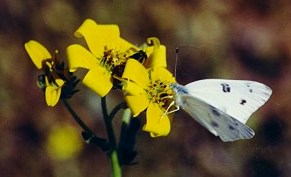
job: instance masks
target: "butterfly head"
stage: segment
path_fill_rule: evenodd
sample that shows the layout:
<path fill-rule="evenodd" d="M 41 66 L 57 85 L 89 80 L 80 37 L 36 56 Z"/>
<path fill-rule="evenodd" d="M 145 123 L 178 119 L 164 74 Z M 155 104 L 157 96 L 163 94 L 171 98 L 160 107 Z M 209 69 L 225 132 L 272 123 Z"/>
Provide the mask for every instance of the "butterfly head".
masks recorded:
<path fill-rule="evenodd" d="M 175 95 L 180 94 L 187 94 L 188 93 L 187 89 L 183 86 L 177 83 L 171 83 L 169 86 L 173 91 L 175 94 Z"/>
<path fill-rule="evenodd" d="M 181 85 L 177 83 L 169 83 L 168 86 L 172 93 L 171 97 L 171 101 L 166 110 L 165 111 L 164 115 L 166 114 L 170 114 L 179 110 L 180 109 L 180 105 L 179 102 L 181 101 L 179 95 L 182 94 L 186 94 L 188 93 L 186 89 Z"/>

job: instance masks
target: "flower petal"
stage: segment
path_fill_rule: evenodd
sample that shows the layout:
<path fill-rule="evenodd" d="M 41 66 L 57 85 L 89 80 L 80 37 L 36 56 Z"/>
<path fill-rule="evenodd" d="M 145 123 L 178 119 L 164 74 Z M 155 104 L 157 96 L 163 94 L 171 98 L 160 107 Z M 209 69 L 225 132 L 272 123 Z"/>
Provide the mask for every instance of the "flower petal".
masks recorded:
<path fill-rule="evenodd" d="M 67 47 L 68 65 L 70 69 L 70 71 L 74 71 L 79 67 L 90 69 L 96 66 L 99 62 L 94 55 L 82 46 L 77 44 L 74 44 Z"/>
<path fill-rule="evenodd" d="M 88 71 L 88 72 L 84 78 L 82 83 L 94 91 L 99 95 L 102 97 L 103 97 L 108 94 L 108 93 L 111 89 L 113 85 L 111 79 L 111 74 L 104 68 L 98 65 L 97 66 Z"/>
<path fill-rule="evenodd" d="M 145 90 L 143 89 L 145 88 L 142 88 L 135 83 L 130 81 L 126 82 L 125 83 L 123 86 L 122 89 L 123 90 L 127 93 L 125 94 L 131 95 L 135 95 L 146 94 Z"/>
<path fill-rule="evenodd" d="M 84 37 L 87 44 L 90 50 L 97 58 L 103 56 L 105 47 L 107 47 L 107 49 L 113 49 L 119 51 L 125 51 L 129 49 L 133 49 L 137 51 L 138 49 L 137 47 L 125 40 L 121 38 L 120 39 L 120 34 L 119 29 L 117 25 L 99 25 L 94 21 L 91 19 L 86 19 L 83 23 L 77 30 L 75 33 L 76 37 L 80 38 Z"/>
<path fill-rule="evenodd" d="M 176 82 L 174 77 L 173 77 L 172 73 L 169 72 L 166 68 L 160 67 L 155 67 L 154 69 L 153 67 L 150 73 L 151 80 L 161 80 L 166 83 L 172 83 Z"/>
<path fill-rule="evenodd" d="M 55 83 L 56 83 L 58 87 L 62 87 L 64 85 L 65 81 L 64 80 L 57 78 L 59 79 L 55 79 Z"/>
<path fill-rule="evenodd" d="M 61 92 L 61 87 L 56 88 L 56 87 L 52 85 L 48 85 L 45 90 L 45 96 L 47 105 L 52 107 L 56 105 L 60 98 Z"/>
<path fill-rule="evenodd" d="M 165 136 L 169 134 L 171 126 L 170 124 L 170 120 L 167 114 L 164 115 L 164 110 L 160 108 L 158 104 L 154 103 L 150 103 L 147 109 L 146 114 L 146 123 L 143 128 L 144 131 L 148 131 L 152 137 Z"/>
<path fill-rule="evenodd" d="M 114 46 L 114 44 L 119 37 L 120 36 L 119 31 L 119 29 L 117 25 L 97 25 L 97 23 L 91 19 L 86 19 L 83 23 L 77 30 L 74 35 L 79 38 L 84 37 L 86 41 L 89 48 L 94 55 L 98 57 L 98 56 L 102 56 L 104 51 L 104 46 L 106 46 L 110 48 Z"/>
<path fill-rule="evenodd" d="M 142 88 L 146 88 L 146 87 L 149 83 L 149 76 L 148 72 L 144 66 L 136 60 L 132 59 L 128 59 L 128 60 L 125 67 L 122 77 L 123 78 L 127 79 L 134 82 L 139 86 Z"/>
<path fill-rule="evenodd" d="M 126 51 L 130 49 L 134 50 L 132 51 L 137 51 L 140 49 L 131 43 L 122 38 L 119 38 L 115 44 L 113 45 L 116 47 L 112 47 L 120 51 Z"/>
<path fill-rule="evenodd" d="M 125 94 L 125 99 L 128 105 L 131 110 L 134 117 L 138 116 L 140 113 L 146 109 L 149 103 L 149 101 L 145 94 L 133 95 L 131 95 L 127 94 L 126 96 Z"/>
<path fill-rule="evenodd" d="M 147 53 L 148 57 L 144 64 L 146 68 L 161 67 L 167 67 L 166 54 L 166 47 L 163 45 L 159 45 L 158 47 L 156 46 L 151 46 L 145 49 L 146 53 Z"/>
<path fill-rule="evenodd" d="M 36 41 L 32 40 L 26 43 L 25 44 L 25 48 L 31 59 L 37 68 L 40 69 L 42 68 L 42 61 L 46 59 L 51 59 L 52 57 L 50 53 L 48 51 L 43 45 Z"/>

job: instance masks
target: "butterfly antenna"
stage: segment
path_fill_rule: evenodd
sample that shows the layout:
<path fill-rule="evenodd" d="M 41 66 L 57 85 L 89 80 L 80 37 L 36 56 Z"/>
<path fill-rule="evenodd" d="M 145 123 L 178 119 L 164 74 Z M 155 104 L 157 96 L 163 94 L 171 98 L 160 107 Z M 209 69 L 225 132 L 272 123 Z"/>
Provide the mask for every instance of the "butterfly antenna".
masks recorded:
<path fill-rule="evenodd" d="M 175 61 L 174 74 L 175 79 L 176 77 L 177 68 L 178 56 L 178 52 L 179 50 L 177 46 L 176 49 L 176 54 Z"/>

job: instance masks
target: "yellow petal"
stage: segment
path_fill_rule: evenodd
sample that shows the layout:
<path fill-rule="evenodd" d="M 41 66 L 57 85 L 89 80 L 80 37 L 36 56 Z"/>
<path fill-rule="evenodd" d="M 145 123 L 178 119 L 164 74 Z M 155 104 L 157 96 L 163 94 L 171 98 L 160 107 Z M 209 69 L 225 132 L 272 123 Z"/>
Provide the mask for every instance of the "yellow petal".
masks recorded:
<path fill-rule="evenodd" d="M 135 96 L 131 95 L 127 95 L 129 94 L 125 95 L 125 99 L 128 105 L 131 110 L 134 117 L 138 116 L 140 113 L 146 109 L 149 103 L 149 101 L 145 94 L 133 95 Z"/>
<path fill-rule="evenodd" d="M 150 134 L 152 137 L 165 136 L 169 134 L 171 126 L 170 124 L 170 120 L 167 114 L 164 115 L 165 111 L 158 106 L 158 104 L 154 103 L 150 103 L 147 109 L 146 114 L 146 123 L 143 128 L 144 131 L 150 132 Z"/>
<path fill-rule="evenodd" d="M 166 47 L 163 45 L 159 45 L 159 47 L 153 46 L 151 46 L 145 49 L 146 53 L 147 53 L 148 57 L 145 63 L 144 64 L 146 68 L 161 67 L 167 67 L 166 56 Z"/>
<path fill-rule="evenodd" d="M 114 45 L 115 47 L 114 48 L 120 51 L 126 51 L 130 49 L 134 50 L 132 51 L 136 51 L 140 50 L 140 49 L 131 43 L 122 38 L 121 39 L 120 37 Z"/>
<path fill-rule="evenodd" d="M 142 88 L 146 88 L 146 87 L 149 83 L 149 76 L 148 72 L 144 66 L 136 60 L 132 59 L 128 59 L 128 60 L 125 67 L 122 77 L 123 78 L 127 79 L 134 82 L 139 86 Z"/>
<path fill-rule="evenodd" d="M 113 85 L 111 79 L 111 74 L 104 68 L 98 65 L 96 67 L 88 71 L 88 72 L 86 75 L 83 80 L 83 84 L 85 85 L 94 91 L 99 95 L 102 97 L 103 97 L 108 94 L 108 93 L 111 89 Z"/>
<path fill-rule="evenodd" d="M 42 68 L 42 61 L 46 59 L 50 59 L 52 58 L 50 54 L 46 48 L 43 45 L 36 41 L 32 40 L 26 43 L 25 44 L 25 48 L 31 59 L 37 68 L 40 69 Z"/>
<path fill-rule="evenodd" d="M 64 85 L 65 81 L 61 79 L 55 79 L 55 81 L 58 87 L 62 87 Z"/>
<path fill-rule="evenodd" d="M 74 71 L 79 67 L 90 69 L 94 67 L 99 64 L 99 60 L 90 52 L 82 46 L 77 44 L 74 44 L 67 47 L 68 65 L 70 69 L 70 71 Z"/>
<path fill-rule="evenodd" d="M 61 92 L 61 87 L 56 88 L 56 87 L 52 85 L 48 85 L 45 90 L 45 96 L 47 105 L 52 107 L 56 105 L 60 98 Z"/>
<path fill-rule="evenodd" d="M 115 45 L 114 44 L 118 39 L 120 35 L 119 33 L 119 29 L 117 25 L 99 25 L 94 21 L 91 19 L 86 19 L 83 23 L 77 30 L 74 35 L 79 38 L 84 37 L 86 41 L 89 48 L 94 55 L 98 57 L 98 56 L 102 56 L 104 51 L 104 46 L 111 48 Z"/>
<path fill-rule="evenodd" d="M 120 38 L 120 34 L 119 29 L 117 25 L 99 25 L 94 21 L 91 19 L 86 19 L 80 27 L 79 27 L 75 33 L 76 37 L 80 38 L 84 37 L 87 44 L 91 52 L 97 57 L 102 57 L 104 54 L 104 50 L 106 46 L 107 48 L 108 49 L 113 49 L 119 51 L 125 51 L 131 48 L 138 50 L 138 48 L 124 39 Z"/>
<path fill-rule="evenodd" d="M 151 80 L 161 80 L 166 83 L 172 83 L 176 82 L 174 77 L 173 77 L 172 73 L 170 73 L 166 68 L 160 67 L 156 67 L 158 68 L 152 68 L 151 72 L 150 73 Z"/>
<path fill-rule="evenodd" d="M 132 95 L 146 94 L 144 88 L 142 88 L 135 83 L 130 81 L 126 82 L 125 82 L 122 88 L 122 90 L 123 90 L 127 93 L 125 94 Z"/>

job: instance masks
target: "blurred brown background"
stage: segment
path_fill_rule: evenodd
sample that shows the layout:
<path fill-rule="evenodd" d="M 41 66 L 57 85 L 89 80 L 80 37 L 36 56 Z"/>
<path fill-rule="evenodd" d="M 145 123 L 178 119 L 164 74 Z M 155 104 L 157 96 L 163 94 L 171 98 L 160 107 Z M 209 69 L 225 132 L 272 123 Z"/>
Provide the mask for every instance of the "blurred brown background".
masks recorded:
<path fill-rule="evenodd" d="M 79 177 L 110 177 L 110 163 L 103 152 L 97 147 L 85 144 L 71 156 L 61 159 L 48 152 L 47 143 L 54 127 L 60 125 L 71 125 L 79 137 L 80 129 L 60 103 L 53 109 L 46 106 L 42 93 L 35 85 L 39 73 L 27 55 L 23 45 L 28 40 L 33 39 L 42 42 L 51 52 L 58 48 L 60 58 L 65 58 L 65 47 L 75 42 L 83 43 L 83 41 L 73 37 L 73 33 L 85 18 L 91 18 L 101 24 L 119 24 L 122 37 L 138 45 L 143 43 L 147 37 L 156 36 L 167 46 L 167 52 L 169 69 L 173 72 L 175 63 L 175 48 L 179 47 L 177 70 L 177 81 L 182 84 L 205 78 L 225 78 L 254 80 L 265 83 L 274 90 L 271 99 L 248 121 L 248 125 L 255 130 L 256 134 L 252 140 L 243 140 L 231 143 L 223 143 L 219 138 L 215 137 L 202 127 L 183 111 L 179 111 L 174 118 L 170 135 L 166 137 L 153 139 L 146 133 L 141 131 L 138 133 L 136 146 L 138 153 L 136 165 L 123 167 L 125 177 L 246 177 L 286 177 L 291 175 L 291 134 L 290 130 L 291 122 L 291 70 L 290 66 L 291 52 L 291 0 L 256 0 L 252 1 L 234 0 L 220 0 L 216 1 L 206 0 L 169 0 L 125 1 L 61 0 L 0 0 L 0 111 L 0 126 L 1 130 L 0 143 L 0 177 L 60 177 L 64 176 Z M 82 91 L 70 100 L 77 111 L 100 136 L 106 136 L 99 108 L 100 99 L 87 89 L 81 86 Z M 109 103 L 113 106 L 118 103 L 120 94 L 110 95 Z M 70 141 L 72 135 L 68 135 L 61 142 Z M 120 120 L 116 120 L 116 130 L 118 133 Z"/>

